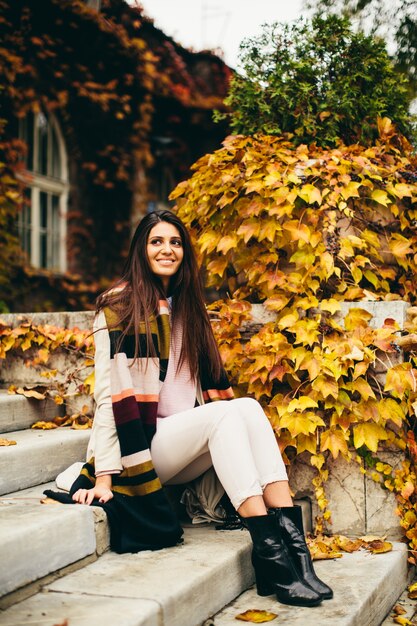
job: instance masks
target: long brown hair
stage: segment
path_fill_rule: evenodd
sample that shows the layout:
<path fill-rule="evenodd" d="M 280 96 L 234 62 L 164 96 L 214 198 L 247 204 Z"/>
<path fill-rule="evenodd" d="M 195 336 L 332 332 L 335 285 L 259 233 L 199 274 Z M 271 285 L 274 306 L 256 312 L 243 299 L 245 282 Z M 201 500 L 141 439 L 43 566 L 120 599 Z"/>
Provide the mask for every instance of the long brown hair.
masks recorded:
<path fill-rule="evenodd" d="M 118 324 L 124 328 L 119 342 L 129 333 L 135 330 L 135 359 L 139 356 L 154 356 L 153 344 L 151 339 L 150 320 L 158 314 L 160 297 L 172 296 L 172 324 L 181 319 L 183 330 L 183 340 L 179 366 L 186 361 L 189 365 L 194 381 L 198 374 L 201 358 L 208 362 L 210 373 L 215 381 L 220 378 L 222 364 L 205 305 L 202 285 L 196 258 L 188 231 L 178 217 L 169 210 L 160 210 L 148 214 L 141 221 L 135 231 L 121 278 L 109 289 L 98 297 L 96 303 L 97 313 L 105 307 L 109 307 L 118 314 Z M 177 228 L 181 237 L 183 249 L 183 260 L 177 273 L 171 278 L 168 295 L 164 292 L 161 280 L 150 269 L 147 254 L 147 245 L 150 232 L 158 222 L 167 222 Z M 147 355 L 141 355 L 137 332 L 140 322 L 145 324 L 147 339 Z"/>

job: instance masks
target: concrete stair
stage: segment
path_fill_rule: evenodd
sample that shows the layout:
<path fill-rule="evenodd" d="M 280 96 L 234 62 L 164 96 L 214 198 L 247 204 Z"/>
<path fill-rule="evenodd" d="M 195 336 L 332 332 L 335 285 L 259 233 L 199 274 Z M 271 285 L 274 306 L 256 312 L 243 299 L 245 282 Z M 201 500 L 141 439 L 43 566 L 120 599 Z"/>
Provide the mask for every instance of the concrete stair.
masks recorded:
<path fill-rule="evenodd" d="M 291 607 L 278 603 L 273 596 L 260 598 L 252 586 L 253 577 L 250 561 L 250 540 L 247 531 L 215 531 L 212 527 L 186 529 L 184 545 L 160 551 L 126 555 L 119 555 L 108 552 L 92 563 L 44 586 L 41 592 L 5 610 L 0 616 L 1 626 L 55 626 L 60 623 L 75 626 L 89 626 L 94 623 L 103 626 L 230 626 L 236 623 L 236 615 L 249 609 L 264 609 L 278 614 L 277 623 L 290 626 L 380 626 L 386 616 L 408 582 L 405 544 L 395 543 L 393 552 L 372 556 L 363 552 L 345 555 L 339 560 L 317 562 L 317 573 L 334 587 L 335 597 L 314 608 Z"/>
<path fill-rule="evenodd" d="M 70 626 L 157 626 L 225 626 L 236 623 L 235 614 L 251 608 L 268 609 L 278 614 L 278 622 L 291 626 L 305 625 L 334 626 L 379 626 L 408 583 L 406 545 L 396 542 L 394 551 L 383 555 L 372 556 L 364 552 L 344 555 L 341 559 L 316 563 L 319 575 L 335 589 L 335 598 L 314 609 L 305 609 L 278 604 L 274 597 L 260 598 L 252 587 L 253 572 L 250 562 L 250 539 L 247 531 L 217 531 L 210 526 L 186 527 L 184 544 L 166 550 L 119 555 L 107 551 L 109 544 L 107 519 L 103 511 L 95 507 L 39 504 L 44 489 L 54 487 L 49 481 L 72 463 L 84 459 L 89 433 L 64 428 L 42 431 L 28 428 L 35 421 L 56 414 L 53 409 L 21 397 L 0 393 L 0 435 L 16 441 L 16 446 L 0 447 L 0 625 L 5 626 L 52 626 L 66 623 Z"/>
<path fill-rule="evenodd" d="M 3 447 L 0 456 L 0 494 L 3 495 L 18 490 L 44 483 L 53 479 L 62 471 L 74 462 L 85 459 L 87 445 L 89 437 L 89 430 L 74 430 L 66 428 L 59 428 L 51 430 L 35 430 L 29 429 L 7 433 L 7 438 L 16 441 L 16 445 Z"/>
<path fill-rule="evenodd" d="M 36 430 L 29 428 L 35 421 L 51 419 L 62 411 L 54 402 L 32 400 L 20 395 L 9 395 L 6 390 L 0 390 L 0 437 L 15 441 L 16 445 L 0 447 L 0 523 L 0 551 L 1 557 L 0 580 L 0 606 L 7 606 L 13 599 L 15 593 L 21 593 L 20 598 L 37 591 L 36 582 L 76 563 L 83 563 L 86 558 L 95 558 L 109 546 L 106 516 L 103 511 L 84 506 L 74 507 L 55 505 L 46 506 L 40 503 L 45 487 L 55 488 L 55 483 L 47 484 L 75 461 L 84 460 L 90 431 L 59 428 L 48 430 Z"/>
<path fill-rule="evenodd" d="M 410 572 L 407 566 L 407 545 L 396 541 L 391 552 L 380 555 L 375 555 L 362 551 L 349 554 L 343 554 L 342 558 L 314 563 L 317 575 L 330 584 L 334 591 L 334 598 L 329 601 L 324 601 L 319 607 L 309 608 L 287 606 L 277 603 L 273 597 L 260 598 L 253 587 L 245 592 L 212 618 L 212 623 L 216 626 L 232 626 L 236 624 L 236 615 L 252 608 L 258 608 L 278 614 L 277 622 L 270 622 L 294 626 L 380 626 L 410 580 Z"/>
<path fill-rule="evenodd" d="M 6 433 L 29 428 L 34 423 L 39 420 L 47 421 L 53 419 L 55 416 L 63 414 L 63 409 L 50 399 L 41 401 L 27 398 L 21 395 L 11 395 L 5 389 L 0 389 L 0 433 Z"/>

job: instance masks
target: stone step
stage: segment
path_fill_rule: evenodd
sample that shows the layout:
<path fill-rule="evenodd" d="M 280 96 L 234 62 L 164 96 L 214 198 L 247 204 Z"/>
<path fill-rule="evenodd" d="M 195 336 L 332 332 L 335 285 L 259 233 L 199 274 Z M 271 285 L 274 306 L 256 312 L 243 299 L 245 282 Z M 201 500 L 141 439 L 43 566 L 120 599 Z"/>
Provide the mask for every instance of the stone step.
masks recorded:
<path fill-rule="evenodd" d="M 211 526 L 185 528 L 185 539 L 183 545 L 154 552 L 148 551 L 135 554 L 118 555 L 109 551 L 93 563 L 45 586 L 43 591 L 5 610 L 0 616 L 1 626 L 21 626 L 29 623 L 33 626 L 51 626 L 67 622 L 71 626 L 90 626 L 94 624 L 105 626 L 199 626 L 211 615 L 233 599 L 253 582 L 253 574 L 250 562 L 250 538 L 246 530 L 217 531 Z"/>
<path fill-rule="evenodd" d="M 0 389 L 0 432 L 4 433 L 14 431 L 30 428 L 31 425 L 37 421 L 41 420 L 48 421 L 59 415 L 63 415 L 63 408 L 59 406 L 52 400 L 37 400 L 24 397 L 26 396 L 10 394 L 4 389 Z"/>
<path fill-rule="evenodd" d="M 74 430 L 67 428 L 58 428 L 51 430 L 28 430 L 16 431 L 7 433 L 7 438 L 16 441 L 16 445 L 2 447 L 0 457 L 0 495 L 6 494 L 50 481 L 75 461 L 81 461 L 85 459 L 87 445 L 91 430 Z"/>
<path fill-rule="evenodd" d="M 250 609 L 257 608 L 278 614 L 277 623 L 289 626 L 303 626 L 315 624 L 319 626 L 380 626 L 403 591 L 409 581 L 409 569 L 407 565 L 407 545 L 396 541 L 392 551 L 384 554 L 372 555 L 364 550 L 349 554 L 343 554 L 342 558 L 329 561 L 319 561 L 314 564 L 318 576 L 330 584 L 334 591 L 334 599 L 325 601 L 318 607 L 310 608 L 287 606 L 276 602 L 274 596 L 259 598 L 254 587 L 242 594 L 220 612 L 214 615 L 207 624 L 215 626 L 235 626 L 237 615 Z"/>
<path fill-rule="evenodd" d="M 21 626 L 29 623 L 33 626 L 50 626 L 67 623 L 73 626 L 89 626 L 97 623 L 101 626 L 220 626 L 236 625 L 236 614 L 255 608 L 271 611 L 278 615 L 277 623 L 289 626 L 379 626 L 408 582 L 407 549 L 403 543 L 395 543 L 393 551 L 382 555 L 371 555 L 365 551 L 345 555 L 340 559 L 315 563 L 318 574 L 332 585 L 335 595 L 333 599 L 313 608 L 292 607 L 278 603 L 274 597 L 259 597 L 253 588 L 237 596 L 254 582 L 250 560 L 250 540 L 247 531 L 216 531 L 211 527 L 186 528 L 184 544 L 161 551 L 124 555 L 108 552 L 93 563 L 46 585 L 41 592 L 5 610 L 0 617 L 1 626 Z"/>
<path fill-rule="evenodd" d="M 35 583 L 44 577 L 80 560 L 90 555 L 99 555 L 109 548 L 109 534 L 106 514 L 99 507 L 89 507 L 81 505 L 41 504 L 40 499 L 44 497 L 43 493 L 45 489 L 56 489 L 55 483 L 51 482 L 0 497 L 0 552 L 2 556 L 2 566 L 0 570 L 0 596 L 4 596 Z M 8 605 L 10 601 L 3 597 L 0 604 Z M 34 591 L 26 590 L 21 595 L 29 595 Z"/>

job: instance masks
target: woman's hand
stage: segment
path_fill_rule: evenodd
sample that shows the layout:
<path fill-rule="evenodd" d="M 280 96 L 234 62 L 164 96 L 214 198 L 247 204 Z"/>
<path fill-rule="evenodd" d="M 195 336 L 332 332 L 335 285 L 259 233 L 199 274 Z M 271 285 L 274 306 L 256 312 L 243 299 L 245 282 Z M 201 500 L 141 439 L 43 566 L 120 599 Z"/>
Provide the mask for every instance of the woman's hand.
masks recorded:
<path fill-rule="evenodd" d="M 73 494 L 72 498 L 76 503 L 91 505 L 94 499 L 98 499 L 100 503 L 104 503 L 113 498 L 113 493 L 111 490 L 112 481 L 110 475 L 105 475 L 103 476 L 99 476 L 96 481 L 96 485 L 90 489 L 79 489 Z"/>

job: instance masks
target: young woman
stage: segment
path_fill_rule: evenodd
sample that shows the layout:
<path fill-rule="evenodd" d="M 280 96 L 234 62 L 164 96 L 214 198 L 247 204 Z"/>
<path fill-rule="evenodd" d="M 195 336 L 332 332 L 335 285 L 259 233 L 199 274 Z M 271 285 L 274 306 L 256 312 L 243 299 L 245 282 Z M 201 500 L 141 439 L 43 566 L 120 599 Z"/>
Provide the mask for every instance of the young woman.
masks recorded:
<path fill-rule="evenodd" d="M 313 607 L 334 594 L 315 574 L 304 536 L 300 509 L 292 504 L 285 467 L 271 426 L 258 402 L 250 398 L 234 399 L 222 365 L 205 306 L 198 268 L 188 232 L 180 220 L 170 211 L 157 211 L 146 216 L 140 223 L 133 238 L 123 275 L 116 285 L 99 297 L 95 322 L 96 413 L 89 448 L 89 460 L 70 492 L 75 503 L 101 505 L 108 512 L 115 550 L 128 551 L 177 544 L 182 532 L 166 501 L 160 485 L 180 484 L 193 480 L 212 466 L 237 512 L 244 520 L 253 540 L 252 558 L 259 595 L 275 594 L 280 602 Z"/>

